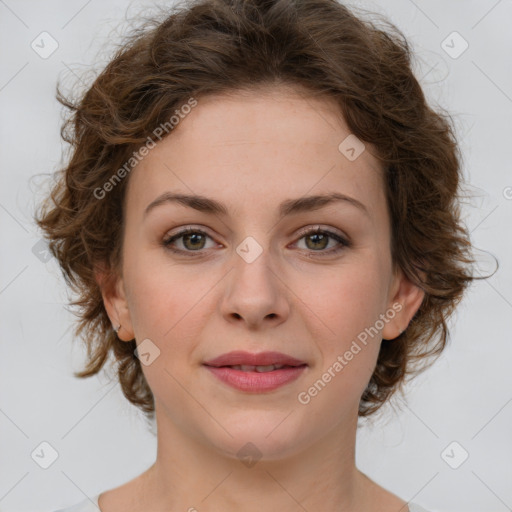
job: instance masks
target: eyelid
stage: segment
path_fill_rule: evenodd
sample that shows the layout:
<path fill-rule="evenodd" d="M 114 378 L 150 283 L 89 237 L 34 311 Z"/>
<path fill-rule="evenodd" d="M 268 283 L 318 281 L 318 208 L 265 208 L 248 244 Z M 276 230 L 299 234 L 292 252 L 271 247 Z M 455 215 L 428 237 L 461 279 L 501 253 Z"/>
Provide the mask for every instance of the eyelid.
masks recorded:
<path fill-rule="evenodd" d="M 349 244 L 349 237 L 339 230 L 333 227 L 320 224 L 315 224 L 313 225 L 305 226 L 298 231 L 295 236 L 304 236 L 310 234 L 316 230 L 331 232 L 333 232 L 342 238 Z M 184 225 L 179 227 L 178 227 L 176 233 L 171 233 L 167 232 L 164 236 L 165 239 L 169 239 L 176 235 L 180 234 L 181 235 L 186 234 L 186 230 L 192 230 L 204 233 L 213 239 L 215 237 L 208 232 L 208 229 L 203 226 L 195 225 Z"/>
<path fill-rule="evenodd" d="M 185 231 L 190 230 L 198 231 L 202 231 L 210 235 L 211 234 L 207 233 L 208 229 L 208 228 L 205 227 L 200 225 L 189 224 L 191 225 L 182 225 L 167 231 L 166 232 L 164 236 L 168 238 L 176 235 L 181 234 Z"/>
<path fill-rule="evenodd" d="M 302 236 L 310 234 L 316 231 L 321 231 L 330 232 L 337 235 L 345 240 L 349 243 L 348 237 L 342 232 L 332 227 L 319 224 L 310 225 L 300 229 L 297 233 L 297 236 Z"/>
<path fill-rule="evenodd" d="M 325 234 L 330 238 L 334 240 L 338 243 L 338 247 L 323 251 L 308 250 L 308 255 L 314 254 L 319 258 L 326 258 L 330 256 L 335 256 L 346 249 L 351 248 L 353 244 L 350 238 L 334 227 L 317 224 L 318 225 L 312 225 L 302 228 L 299 231 L 296 236 L 296 240 L 295 244 L 307 236 L 310 236 L 317 233 L 321 233 Z"/>
<path fill-rule="evenodd" d="M 343 250 L 352 246 L 350 238 L 335 228 L 318 224 L 306 226 L 300 229 L 295 235 L 293 244 L 297 244 L 304 237 L 318 232 L 326 234 L 330 238 L 338 242 L 338 247 L 323 251 L 305 250 L 311 254 L 318 253 L 318 257 L 325 257 L 334 255 Z M 161 244 L 167 249 L 178 254 L 187 254 L 191 256 L 202 256 L 207 249 L 203 249 L 195 251 L 190 251 L 179 249 L 175 249 L 171 246 L 171 242 L 177 240 L 190 233 L 200 233 L 205 235 L 213 241 L 218 244 L 214 236 L 208 233 L 207 228 L 191 225 L 187 225 L 178 227 L 176 233 L 166 234 Z"/>
<path fill-rule="evenodd" d="M 187 234 L 192 233 L 200 233 L 205 235 L 215 242 L 217 243 L 214 236 L 210 234 L 206 228 L 201 226 L 191 225 L 185 225 L 179 227 L 171 232 L 168 232 L 164 235 L 162 243 L 165 246 L 170 243 L 173 239 L 178 240 Z M 194 252 L 192 251 L 186 251 L 189 252 Z"/>

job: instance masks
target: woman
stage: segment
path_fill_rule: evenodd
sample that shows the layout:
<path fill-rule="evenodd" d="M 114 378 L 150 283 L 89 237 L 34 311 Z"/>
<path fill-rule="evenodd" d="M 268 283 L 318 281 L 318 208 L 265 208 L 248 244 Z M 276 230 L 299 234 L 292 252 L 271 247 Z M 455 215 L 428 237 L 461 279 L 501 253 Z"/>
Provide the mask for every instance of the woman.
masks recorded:
<path fill-rule="evenodd" d="M 412 376 L 443 350 L 447 336 L 446 322 L 472 279 L 470 238 L 459 220 L 457 197 L 460 179 L 458 147 L 448 120 L 428 106 L 410 67 L 410 50 L 402 34 L 390 24 L 387 32 L 356 17 L 336 0 L 273 1 L 199 0 L 176 9 L 166 18 L 133 35 L 76 105 L 58 96 L 74 113 L 64 137 L 74 146 L 72 156 L 37 220 L 78 299 L 82 314 L 76 331 L 90 347 L 88 366 L 78 376 L 85 377 L 99 373 L 111 351 L 118 362 L 119 381 L 126 398 L 156 421 L 158 440 L 157 460 L 147 471 L 123 485 L 77 504 L 66 512 L 279 510 L 392 512 L 423 511 L 373 482 L 355 466 L 355 444 L 358 418 L 372 415 Z"/>

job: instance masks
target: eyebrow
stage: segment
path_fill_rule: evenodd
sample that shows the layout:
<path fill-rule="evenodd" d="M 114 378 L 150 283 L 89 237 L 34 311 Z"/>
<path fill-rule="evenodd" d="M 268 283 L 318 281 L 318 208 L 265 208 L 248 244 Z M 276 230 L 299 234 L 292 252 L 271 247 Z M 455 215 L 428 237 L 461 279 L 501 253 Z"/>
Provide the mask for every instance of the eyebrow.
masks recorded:
<path fill-rule="evenodd" d="M 280 218 L 290 215 L 316 210 L 336 202 L 344 202 L 353 205 L 369 217 L 369 212 L 365 205 L 356 199 L 341 193 L 330 193 L 326 194 L 307 196 L 295 199 L 289 199 L 282 202 L 279 206 L 279 214 Z M 168 203 L 177 203 L 201 212 L 223 216 L 229 215 L 228 209 L 221 203 L 213 199 L 204 196 L 166 192 L 159 196 L 145 208 L 144 217 L 152 210 L 158 206 Z"/>

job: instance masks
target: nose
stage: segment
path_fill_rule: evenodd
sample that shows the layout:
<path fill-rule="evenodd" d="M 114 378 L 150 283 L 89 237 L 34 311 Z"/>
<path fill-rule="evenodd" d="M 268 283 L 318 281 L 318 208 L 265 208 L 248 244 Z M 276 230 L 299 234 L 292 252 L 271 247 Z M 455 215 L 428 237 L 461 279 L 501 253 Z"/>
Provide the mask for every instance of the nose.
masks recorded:
<path fill-rule="evenodd" d="M 234 256 L 234 267 L 229 273 L 224 283 L 223 297 L 220 306 L 222 315 L 230 323 L 245 323 L 247 328 L 254 330 L 264 328 L 266 324 L 276 326 L 287 320 L 290 311 L 289 290 L 280 274 L 279 269 L 273 267 L 269 250 L 265 249 L 254 259 L 250 257 L 246 258 L 243 250 Z"/>

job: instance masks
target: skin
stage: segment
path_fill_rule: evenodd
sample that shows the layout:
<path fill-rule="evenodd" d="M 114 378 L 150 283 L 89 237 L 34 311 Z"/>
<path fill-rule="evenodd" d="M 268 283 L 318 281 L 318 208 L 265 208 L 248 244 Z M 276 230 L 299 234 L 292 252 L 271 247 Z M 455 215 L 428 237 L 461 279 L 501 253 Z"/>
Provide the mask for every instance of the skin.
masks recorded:
<path fill-rule="evenodd" d="M 119 278 L 107 286 L 98 272 L 105 306 L 113 324 L 122 326 L 117 336 L 124 341 L 150 339 L 161 354 L 142 370 L 155 397 L 158 444 L 156 463 L 137 478 L 101 495 L 99 502 L 102 512 L 121 510 L 182 511 L 282 511 L 322 510 L 327 512 L 384 511 L 407 512 L 406 502 L 374 483 L 355 467 L 355 446 L 359 400 L 374 370 L 382 338 L 393 339 L 405 328 L 421 304 L 424 293 L 391 265 L 390 228 L 382 171 L 370 143 L 358 158 L 350 162 L 337 147 L 351 133 L 331 99 L 309 97 L 283 86 L 198 99 L 198 105 L 130 173 L 126 199 L 122 266 Z M 309 365 L 299 379 L 271 392 L 249 393 L 236 390 L 217 380 L 201 363 L 232 350 L 279 351 L 305 361 Z M 296 396 L 310 387 L 351 345 L 352 341 L 397 302 L 403 307 L 306 406 Z M 284 200 L 334 191 L 356 198 L 367 208 L 367 214 L 345 201 L 278 219 L 278 205 Z M 204 195 L 225 204 L 230 214 L 226 216 L 208 214 L 169 201 L 144 216 L 145 207 L 165 191 Z M 320 254 L 341 246 L 334 238 L 323 244 L 298 230 L 319 225 L 349 239 L 352 245 L 326 257 Z M 189 252 L 178 256 L 161 243 L 189 225 L 207 232 L 208 238 L 175 240 L 174 247 Z M 235 250 L 250 235 L 260 244 L 263 253 L 249 264 Z M 252 468 L 242 464 L 236 453 L 250 440 L 263 456 Z"/>

